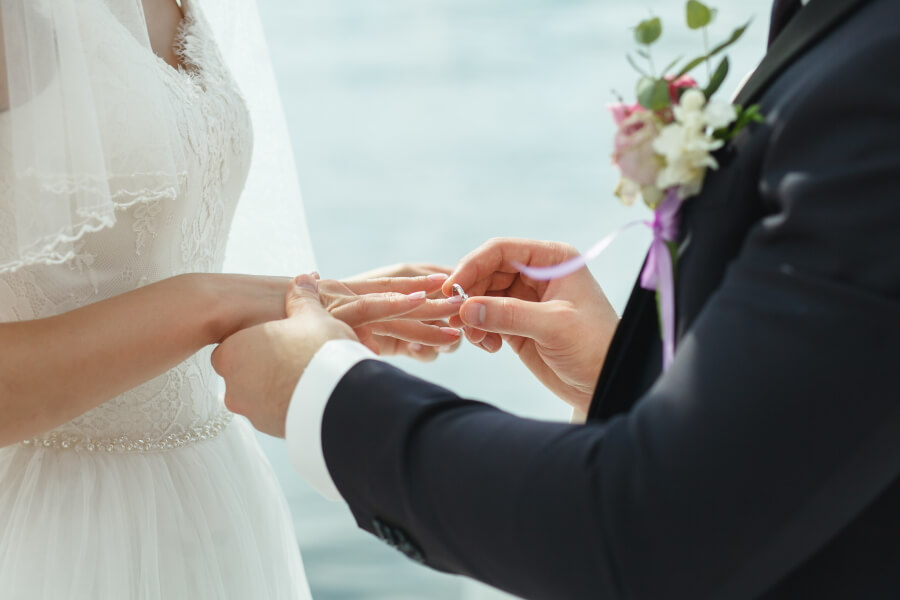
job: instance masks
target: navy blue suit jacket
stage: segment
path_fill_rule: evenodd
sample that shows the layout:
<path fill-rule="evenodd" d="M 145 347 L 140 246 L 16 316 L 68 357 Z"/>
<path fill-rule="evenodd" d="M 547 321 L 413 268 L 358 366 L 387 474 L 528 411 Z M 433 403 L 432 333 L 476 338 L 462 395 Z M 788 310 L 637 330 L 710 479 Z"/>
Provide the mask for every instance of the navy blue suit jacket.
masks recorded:
<path fill-rule="evenodd" d="M 325 411 L 322 432 L 326 466 L 361 526 L 436 569 L 467 575 L 527 598 L 684 599 L 721 598 L 900 598 L 900 3 L 896 0 L 812 0 L 776 41 L 739 101 L 760 103 L 766 122 L 748 128 L 719 155 L 722 168 L 709 174 L 702 194 L 684 205 L 677 280 L 678 352 L 672 369 L 661 375 L 659 331 L 653 295 L 635 288 L 602 371 L 588 425 L 576 426 L 519 419 L 485 404 L 470 401 L 376 361 L 361 362 L 340 381 Z"/>

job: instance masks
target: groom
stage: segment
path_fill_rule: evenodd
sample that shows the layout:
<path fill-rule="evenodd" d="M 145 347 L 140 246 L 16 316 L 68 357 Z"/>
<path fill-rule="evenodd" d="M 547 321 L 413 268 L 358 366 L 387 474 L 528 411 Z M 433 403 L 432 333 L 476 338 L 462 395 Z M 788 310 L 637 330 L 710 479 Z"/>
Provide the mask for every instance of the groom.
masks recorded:
<path fill-rule="evenodd" d="M 736 102 L 759 103 L 767 121 L 746 130 L 720 154 L 721 169 L 709 174 L 703 193 L 684 205 L 677 276 L 678 349 L 673 366 L 662 375 L 655 297 L 637 286 L 619 323 L 586 270 L 545 286 L 514 277 L 511 260 L 550 265 L 570 255 L 566 246 L 517 240 L 497 240 L 466 257 L 449 280 L 476 294 L 499 289 L 507 297 L 472 297 L 459 314 L 477 342 L 495 350 L 501 334 L 545 384 L 576 407 L 590 408 L 586 425 L 545 423 L 513 417 L 488 405 L 472 402 L 371 358 L 344 325 L 330 318 L 317 301 L 315 280 L 302 275 L 288 301 L 289 319 L 239 333 L 217 349 L 213 362 L 228 384 L 228 407 L 247 415 L 262 431 L 286 436 L 295 464 L 322 492 L 348 502 L 359 525 L 413 558 L 437 569 L 466 575 L 527 598 L 686 598 L 900 598 L 900 2 L 894 0 L 777 1 L 770 51 Z"/>

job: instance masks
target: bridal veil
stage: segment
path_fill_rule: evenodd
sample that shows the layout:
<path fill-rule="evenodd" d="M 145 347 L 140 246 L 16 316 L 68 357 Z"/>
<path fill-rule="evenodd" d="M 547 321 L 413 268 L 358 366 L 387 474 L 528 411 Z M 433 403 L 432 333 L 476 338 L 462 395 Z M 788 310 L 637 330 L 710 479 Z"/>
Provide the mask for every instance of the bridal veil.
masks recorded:
<path fill-rule="evenodd" d="M 7 200 L 0 203 L 0 274 L 30 265 L 62 263 L 72 259 L 75 245 L 86 234 L 114 226 L 118 211 L 138 203 L 162 199 L 175 201 L 187 169 L 183 146 L 178 140 L 173 110 L 149 41 L 141 0 L 0 0 L 0 193 Z M 255 0 L 182 0 L 201 5 L 221 51 L 250 108 L 255 142 L 250 174 L 232 229 L 225 269 L 236 272 L 290 275 L 314 269 L 314 262 L 284 116 Z M 139 155 L 122 150 L 137 138 L 148 151 Z"/>

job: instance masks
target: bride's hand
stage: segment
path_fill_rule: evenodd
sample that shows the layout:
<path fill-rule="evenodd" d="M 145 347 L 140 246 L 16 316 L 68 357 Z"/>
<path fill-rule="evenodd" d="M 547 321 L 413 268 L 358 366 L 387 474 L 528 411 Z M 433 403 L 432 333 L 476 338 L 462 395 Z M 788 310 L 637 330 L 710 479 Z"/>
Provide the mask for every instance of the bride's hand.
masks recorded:
<path fill-rule="evenodd" d="M 192 289 L 200 291 L 210 305 L 209 334 L 210 343 L 218 343 L 237 332 L 261 323 L 282 319 L 286 317 L 283 299 L 292 282 L 291 278 L 225 274 L 187 274 L 168 280 L 169 285 L 186 287 L 183 292 L 176 291 L 175 296 L 188 293 Z"/>
<path fill-rule="evenodd" d="M 395 337 L 396 321 L 383 323 L 379 328 L 385 333 L 381 335 L 376 334 L 371 337 L 371 346 L 377 347 L 376 352 L 382 356 L 403 355 L 424 362 L 430 362 L 436 359 L 440 354 L 454 352 L 459 348 L 460 344 L 458 340 L 449 345 L 437 346 L 429 345 L 414 341 L 409 341 Z M 434 275 L 449 275 L 452 270 L 447 267 L 431 263 L 398 263 L 376 268 L 349 278 L 343 281 L 350 283 L 382 278 L 411 277 Z M 449 323 L 445 321 L 425 323 L 425 324 L 449 329 Z M 441 299 L 443 295 L 439 289 L 427 295 L 433 299 Z"/>
<path fill-rule="evenodd" d="M 421 360 L 433 360 L 439 349 L 447 351 L 458 347 L 459 333 L 442 320 L 458 313 L 459 305 L 444 300 L 440 289 L 447 276 L 442 273 L 431 273 L 413 277 L 382 277 L 344 281 L 324 280 L 319 282 L 323 304 L 336 317 L 350 324 L 364 343 L 377 353 L 385 355 L 405 355 Z M 216 343 L 243 329 L 262 323 L 285 318 L 283 296 L 292 283 L 291 278 L 241 275 L 191 274 L 174 279 L 172 283 L 199 288 L 208 300 L 211 310 L 209 341 Z M 405 272 L 427 273 L 438 268 L 427 266 L 397 266 L 371 272 L 371 274 Z"/>
<path fill-rule="evenodd" d="M 461 341 L 461 336 L 453 344 L 442 346 L 435 346 L 427 345 L 417 342 L 410 342 L 397 338 L 388 333 L 384 335 L 373 334 L 369 340 L 368 346 L 380 356 L 405 356 L 423 362 L 431 362 L 437 359 L 440 354 L 454 352 L 459 348 Z M 445 328 L 449 328 L 449 323 L 445 321 L 431 321 L 424 324 Z"/>
<path fill-rule="evenodd" d="M 334 316 L 351 326 L 361 341 L 376 353 L 385 355 L 402 354 L 423 360 L 431 359 L 437 354 L 424 348 L 429 347 L 450 350 L 456 347 L 460 339 L 459 331 L 448 326 L 443 320 L 458 314 L 461 303 L 456 299 L 429 299 L 429 296 L 441 296 L 440 289 L 447 275 L 438 273 L 416 277 L 385 277 L 363 280 L 320 280 L 318 286 L 322 305 Z"/>

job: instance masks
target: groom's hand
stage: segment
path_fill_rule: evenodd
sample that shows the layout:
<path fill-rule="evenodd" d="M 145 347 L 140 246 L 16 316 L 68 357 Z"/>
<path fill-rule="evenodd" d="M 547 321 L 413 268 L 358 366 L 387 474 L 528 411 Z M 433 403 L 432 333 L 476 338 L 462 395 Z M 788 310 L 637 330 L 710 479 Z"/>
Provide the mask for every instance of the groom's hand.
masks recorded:
<path fill-rule="evenodd" d="M 322 307 L 315 278 L 309 275 L 300 275 L 285 298 L 287 319 L 265 323 L 241 331 L 226 339 L 214 352 L 212 358 L 213 367 L 226 381 L 225 405 L 230 411 L 247 416 L 255 428 L 270 435 L 284 438 L 287 410 L 295 388 L 302 374 L 315 354 L 327 341 L 335 339 L 358 339 L 350 326 L 334 318 Z"/>
<path fill-rule="evenodd" d="M 444 285 L 444 294 L 451 294 L 453 284 L 459 284 L 471 297 L 461 308 L 459 317 L 451 318 L 451 325 L 465 325 L 468 340 L 490 352 L 498 350 L 504 340 L 512 347 L 526 366 L 552 391 L 580 412 L 587 411 L 608 347 L 618 323 L 618 317 L 600 287 L 586 268 L 566 277 L 548 282 L 533 280 L 519 273 L 514 263 L 547 267 L 577 256 L 577 250 L 567 244 L 519 239 L 492 239 L 464 258 Z"/>

